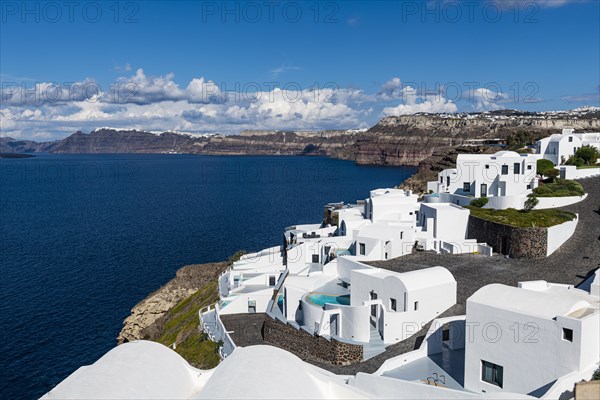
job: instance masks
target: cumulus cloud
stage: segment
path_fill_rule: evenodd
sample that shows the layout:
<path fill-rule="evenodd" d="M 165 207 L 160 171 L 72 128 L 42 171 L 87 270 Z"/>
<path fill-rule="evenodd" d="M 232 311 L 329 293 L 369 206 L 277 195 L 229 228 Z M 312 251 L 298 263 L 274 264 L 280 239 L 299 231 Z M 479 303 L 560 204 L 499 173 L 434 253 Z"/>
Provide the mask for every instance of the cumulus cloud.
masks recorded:
<path fill-rule="evenodd" d="M 485 111 L 496 110 L 504 108 L 503 103 L 506 103 L 510 98 L 509 94 L 498 91 L 498 92 L 492 90 L 488 88 L 477 88 L 469 91 L 469 101 L 471 101 L 473 105 L 474 110 L 479 111 Z"/>
<path fill-rule="evenodd" d="M 440 94 L 435 94 L 419 93 L 413 86 L 398 86 L 399 82 L 396 78 L 383 85 L 382 91 L 385 92 L 384 88 L 387 88 L 387 96 L 394 98 L 402 98 L 405 102 L 395 106 L 385 107 L 381 115 L 388 116 L 394 115 L 396 116 L 420 113 L 454 113 L 458 111 L 457 105 L 453 102 L 445 98 Z"/>
<path fill-rule="evenodd" d="M 123 129 L 233 134 L 245 129 L 281 129 L 308 130 L 361 128 L 371 126 L 382 115 L 404 115 L 418 113 L 453 113 L 458 111 L 458 103 L 470 110 L 478 111 L 498 109 L 508 101 L 508 96 L 500 91 L 487 88 L 471 89 L 468 102 L 464 93 L 455 100 L 446 97 L 443 89 L 428 91 L 420 84 L 411 85 L 397 77 L 391 78 L 373 92 L 368 93 L 359 88 L 341 87 L 331 83 L 305 88 L 293 83 L 275 85 L 271 83 L 236 86 L 232 88 L 201 76 L 182 83 L 177 82 L 173 74 L 151 76 L 139 69 L 132 74 L 118 78 L 104 90 L 93 79 L 87 78 L 69 86 L 46 82 L 19 86 L 4 86 L 2 93 L 0 133 L 4 136 L 28 138 L 43 137 L 62 138 L 77 130 L 89 131 L 106 126 Z"/>
<path fill-rule="evenodd" d="M 365 101 L 365 94 L 359 89 L 341 89 L 333 85 L 324 85 L 320 88 L 301 88 L 298 84 L 282 85 L 293 89 L 286 90 L 269 84 L 250 85 L 250 90 L 229 90 L 209 79 L 202 77 L 192 79 L 184 85 L 177 83 L 173 74 L 149 76 L 140 68 L 132 75 L 119 78 L 104 92 L 91 78 L 78 83 L 79 87 L 84 83 L 96 87 L 95 91 L 69 90 L 63 86 L 50 83 L 39 83 L 24 89 L 20 86 L 10 87 L 3 91 L 1 134 L 5 136 L 23 137 L 23 132 L 30 137 L 52 133 L 57 138 L 63 137 L 77 130 L 90 131 L 101 126 L 110 126 L 121 129 L 168 130 L 194 132 L 238 133 L 241 129 L 321 129 L 366 127 L 365 116 L 373 111 L 356 105 Z M 57 94 L 45 96 L 52 90 Z M 25 90 L 38 93 L 33 95 Z"/>

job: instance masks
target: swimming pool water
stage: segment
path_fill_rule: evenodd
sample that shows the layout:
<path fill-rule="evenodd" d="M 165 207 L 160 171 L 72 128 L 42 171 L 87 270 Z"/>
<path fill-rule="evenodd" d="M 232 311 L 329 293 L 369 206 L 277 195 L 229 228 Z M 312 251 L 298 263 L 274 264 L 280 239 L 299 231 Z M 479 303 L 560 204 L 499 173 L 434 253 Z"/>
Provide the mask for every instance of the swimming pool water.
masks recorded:
<path fill-rule="evenodd" d="M 307 296 L 307 298 L 310 302 L 316 305 L 323 306 L 326 304 L 331 304 L 350 305 L 350 295 L 335 295 L 316 293 L 312 293 Z"/>

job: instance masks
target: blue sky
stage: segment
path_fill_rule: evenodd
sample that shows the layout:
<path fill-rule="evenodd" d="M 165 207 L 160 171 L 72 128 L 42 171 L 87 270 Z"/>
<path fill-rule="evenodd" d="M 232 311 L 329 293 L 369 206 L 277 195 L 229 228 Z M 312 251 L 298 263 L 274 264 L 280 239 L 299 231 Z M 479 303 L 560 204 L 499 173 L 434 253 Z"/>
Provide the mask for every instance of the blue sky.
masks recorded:
<path fill-rule="evenodd" d="M 400 115 L 418 112 L 467 112 L 509 108 L 528 110 L 563 110 L 587 105 L 600 106 L 600 7 L 598 1 L 541 0 L 495 1 L 439 1 L 353 2 L 219 2 L 81 2 L 72 8 L 69 2 L 1 2 L 0 65 L 2 86 L 1 135 L 42 140 L 64 137 L 79 129 L 86 131 L 105 126 L 157 130 L 234 133 L 244 129 L 320 129 L 368 127 L 385 115 Z"/>

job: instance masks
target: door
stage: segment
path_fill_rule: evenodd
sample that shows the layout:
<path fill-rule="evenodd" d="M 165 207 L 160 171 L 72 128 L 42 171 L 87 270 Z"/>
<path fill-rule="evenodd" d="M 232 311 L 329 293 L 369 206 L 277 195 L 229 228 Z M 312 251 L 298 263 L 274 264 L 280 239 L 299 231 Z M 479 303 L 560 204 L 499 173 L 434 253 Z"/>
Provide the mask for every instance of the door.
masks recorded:
<path fill-rule="evenodd" d="M 377 317 L 378 305 L 376 304 L 372 304 L 371 307 L 371 315 L 370 320 L 371 324 L 373 327 L 377 327 Z"/>
<path fill-rule="evenodd" d="M 330 336 L 339 336 L 338 333 L 338 320 L 339 314 L 334 314 L 330 316 Z"/>
<path fill-rule="evenodd" d="M 509 255 L 510 246 L 509 237 L 507 236 L 502 236 L 501 239 L 501 254 L 505 255 Z"/>
<path fill-rule="evenodd" d="M 487 184 L 481 184 L 480 188 L 481 194 L 480 192 L 480 197 L 487 197 Z"/>

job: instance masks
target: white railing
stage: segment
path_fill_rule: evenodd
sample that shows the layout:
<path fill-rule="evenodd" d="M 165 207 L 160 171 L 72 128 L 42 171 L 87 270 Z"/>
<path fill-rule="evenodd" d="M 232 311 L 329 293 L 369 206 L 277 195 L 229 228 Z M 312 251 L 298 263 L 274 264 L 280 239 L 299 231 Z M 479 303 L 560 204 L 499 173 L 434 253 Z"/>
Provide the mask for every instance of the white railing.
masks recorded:
<path fill-rule="evenodd" d="M 210 340 L 216 343 L 222 341 L 223 345 L 219 349 L 219 356 L 223 359 L 232 353 L 236 346 L 229 333 L 220 319 L 219 312 L 219 306 L 217 302 L 213 305 L 209 305 L 203 308 L 199 311 L 200 327 L 203 332 L 205 332 Z"/>

